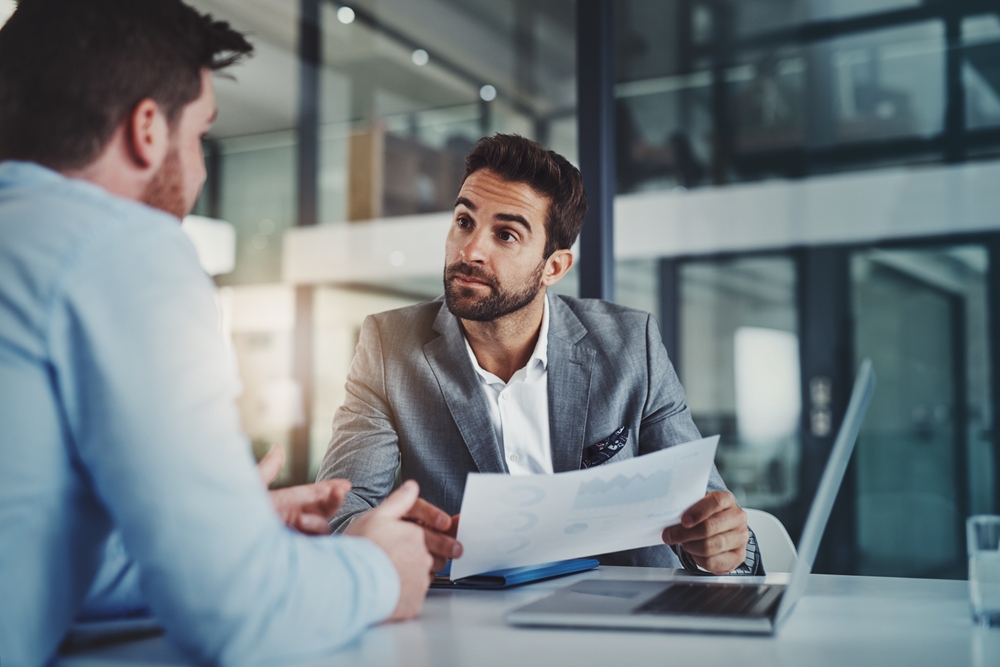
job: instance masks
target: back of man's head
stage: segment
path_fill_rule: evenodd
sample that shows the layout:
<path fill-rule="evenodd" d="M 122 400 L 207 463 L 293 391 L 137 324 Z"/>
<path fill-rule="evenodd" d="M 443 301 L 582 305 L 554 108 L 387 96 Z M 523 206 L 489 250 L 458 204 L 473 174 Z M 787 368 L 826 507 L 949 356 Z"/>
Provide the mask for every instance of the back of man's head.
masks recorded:
<path fill-rule="evenodd" d="M 84 168 L 98 157 L 122 121 L 143 99 L 154 99 L 172 125 L 184 107 L 201 95 L 201 70 L 225 68 L 252 51 L 252 46 L 226 23 L 215 21 L 177 0 L 20 0 L 17 9 L 0 31 L 0 159 L 30 160 L 61 171 Z"/>
<path fill-rule="evenodd" d="M 539 194 L 549 199 L 544 257 L 548 258 L 555 250 L 571 248 L 582 227 L 587 206 L 582 177 L 578 169 L 561 155 L 545 148 L 536 142 L 517 135 L 496 134 L 490 137 L 481 138 L 466 157 L 466 167 L 463 183 L 471 174 L 482 169 L 490 170 L 507 181 L 527 184 Z"/>

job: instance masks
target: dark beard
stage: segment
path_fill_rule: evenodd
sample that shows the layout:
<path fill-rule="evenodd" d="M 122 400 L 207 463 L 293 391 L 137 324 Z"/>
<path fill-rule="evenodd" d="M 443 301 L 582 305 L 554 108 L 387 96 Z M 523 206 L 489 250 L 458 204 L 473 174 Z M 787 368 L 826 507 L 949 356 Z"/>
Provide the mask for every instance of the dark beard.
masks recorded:
<path fill-rule="evenodd" d="M 141 200 L 145 204 L 173 215 L 182 220 L 188 213 L 183 194 L 183 178 L 181 173 L 179 153 L 176 147 L 172 147 L 165 158 L 163 163 L 146 188 Z"/>
<path fill-rule="evenodd" d="M 477 266 L 459 263 L 446 267 L 444 274 L 445 298 L 447 307 L 455 316 L 465 320 L 486 322 L 493 321 L 523 308 L 535 299 L 541 288 L 541 279 L 545 263 L 544 258 L 527 282 L 517 291 L 505 291 L 501 289 L 495 277 L 488 275 L 484 270 Z M 456 276 L 463 276 L 484 282 L 490 288 L 490 293 L 476 301 L 471 301 L 475 293 L 472 289 L 456 285 L 452 279 Z"/>

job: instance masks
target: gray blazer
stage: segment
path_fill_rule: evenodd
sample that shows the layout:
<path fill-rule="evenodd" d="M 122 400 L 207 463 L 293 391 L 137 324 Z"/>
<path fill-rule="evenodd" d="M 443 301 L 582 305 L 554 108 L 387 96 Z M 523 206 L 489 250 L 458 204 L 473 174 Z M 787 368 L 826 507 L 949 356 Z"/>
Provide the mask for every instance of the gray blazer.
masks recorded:
<path fill-rule="evenodd" d="M 440 300 L 366 317 L 347 382 L 347 398 L 334 419 L 333 436 L 317 479 L 348 478 L 354 487 L 330 527 L 341 531 L 354 516 L 379 504 L 392 491 L 398 464 L 402 480 L 413 479 L 420 483 L 422 497 L 450 514 L 458 514 L 468 472 L 509 473 L 491 421 L 487 399 L 467 353 L 459 321 Z M 662 343 L 658 327 L 651 314 L 600 301 L 551 295 L 547 366 L 550 434 L 554 472 L 580 470 L 585 450 L 628 426 L 628 440 L 608 464 L 699 438 L 678 379 Z M 665 545 L 601 556 L 605 564 L 681 567 L 677 554 Z M 725 489 L 724 483 L 713 466 L 708 489 Z"/>

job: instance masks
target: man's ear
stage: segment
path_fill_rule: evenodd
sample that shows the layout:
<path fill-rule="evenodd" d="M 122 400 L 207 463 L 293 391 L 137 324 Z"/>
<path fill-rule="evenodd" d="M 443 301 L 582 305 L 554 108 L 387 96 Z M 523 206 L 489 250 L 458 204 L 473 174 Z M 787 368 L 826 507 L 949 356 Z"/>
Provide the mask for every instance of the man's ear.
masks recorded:
<path fill-rule="evenodd" d="M 126 120 L 125 127 L 125 139 L 130 155 L 138 168 L 154 172 L 158 171 L 166 157 L 169 149 L 169 125 L 165 115 L 155 101 L 147 98 L 138 103 Z"/>
<path fill-rule="evenodd" d="M 542 284 L 549 287 L 559 282 L 572 267 L 574 259 L 571 250 L 567 249 L 559 249 L 554 252 L 546 261 L 542 279 Z"/>

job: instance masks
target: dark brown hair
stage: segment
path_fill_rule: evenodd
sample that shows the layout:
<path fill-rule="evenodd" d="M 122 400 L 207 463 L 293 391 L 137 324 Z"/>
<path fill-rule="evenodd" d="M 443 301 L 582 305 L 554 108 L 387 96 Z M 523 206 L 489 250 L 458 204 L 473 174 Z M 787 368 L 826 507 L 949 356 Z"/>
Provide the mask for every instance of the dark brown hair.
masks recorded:
<path fill-rule="evenodd" d="M 558 249 L 570 249 L 580 232 L 587 206 L 582 178 L 579 170 L 561 155 L 546 149 L 536 142 L 517 135 L 494 134 L 494 136 L 480 138 L 466 158 L 466 168 L 462 183 L 473 173 L 482 169 L 490 170 L 507 181 L 527 184 L 539 194 L 549 199 L 544 257 L 548 257 Z"/>
<path fill-rule="evenodd" d="M 83 168 L 99 156 L 116 129 L 143 99 L 157 101 L 172 127 L 183 108 L 201 95 L 201 71 L 225 68 L 253 51 L 244 35 L 177 0 L 20 0 L 16 10 L 0 31 L 0 160 L 13 159 L 37 162 L 55 169 Z"/>

